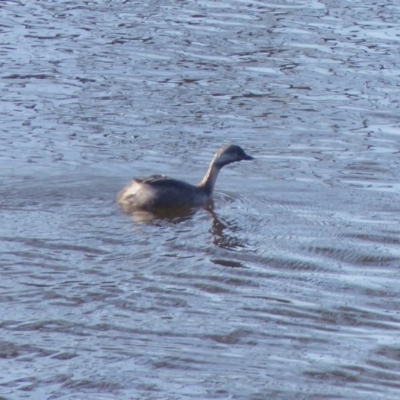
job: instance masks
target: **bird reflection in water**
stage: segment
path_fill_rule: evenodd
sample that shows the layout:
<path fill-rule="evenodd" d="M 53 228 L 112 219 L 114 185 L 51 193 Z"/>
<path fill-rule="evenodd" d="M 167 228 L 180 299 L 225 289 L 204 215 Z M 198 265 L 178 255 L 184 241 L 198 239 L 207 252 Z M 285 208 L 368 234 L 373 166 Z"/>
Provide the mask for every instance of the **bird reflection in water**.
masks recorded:
<path fill-rule="evenodd" d="M 201 207 L 162 208 L 149 211 L 150 210 L 133 210 L 127 213 L 136 224 L 152 224 L 156 225 L 166 223 L 179 224 L 192 218 L 195 214 L 201 210 L 205 210 L 211 218 L 211 226 L 210 231 L 214 245 L 226 250 L 233 250 L 246 247 L 244 246 L 243 239 L 231 233 L 240 231 L 240 227 L 236 224 L 232 222 L 226 222 L 218 216 L 214 209 L 214 201 L 211 199 L 205 206 Z"/>

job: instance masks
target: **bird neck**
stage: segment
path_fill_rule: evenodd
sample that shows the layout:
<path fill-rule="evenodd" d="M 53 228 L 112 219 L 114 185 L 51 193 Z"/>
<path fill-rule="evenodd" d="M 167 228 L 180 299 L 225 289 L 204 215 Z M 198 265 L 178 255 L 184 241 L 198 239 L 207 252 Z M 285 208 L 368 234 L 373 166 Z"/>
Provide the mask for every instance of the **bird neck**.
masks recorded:
<path fill-rule="evenodd" d="M 204 177 L 200 183 L 197 186 L 203 190 L 210 196 L 212 195 L 217 178 L 220 171 L 221 167 L 217 165 L 216 164 L 213 159 Z"/>

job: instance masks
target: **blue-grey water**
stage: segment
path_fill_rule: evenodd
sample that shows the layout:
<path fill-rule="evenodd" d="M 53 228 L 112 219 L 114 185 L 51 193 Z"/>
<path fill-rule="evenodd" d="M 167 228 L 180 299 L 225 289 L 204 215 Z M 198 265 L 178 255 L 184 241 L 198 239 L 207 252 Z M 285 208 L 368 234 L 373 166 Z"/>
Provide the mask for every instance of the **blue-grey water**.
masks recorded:
<path fill-rule="evenodd" d="M 369 399 L 400 399 L 400 106 L 400 6 L 395 2 L 329 0 L 213 1 L 22 1 L 0 2 L 0 399 L 158 399 L 162 400 Z M 224 167 L 218 180 L 213 205 L 184 216 L 161 218 L 143 223 L 121 212 L 115 202 L 116 192 L 133 177 L 162 173 L 195 183 L 201 179 L 214 152 L 224 143 L 238 143 L 257 160 Z"/>

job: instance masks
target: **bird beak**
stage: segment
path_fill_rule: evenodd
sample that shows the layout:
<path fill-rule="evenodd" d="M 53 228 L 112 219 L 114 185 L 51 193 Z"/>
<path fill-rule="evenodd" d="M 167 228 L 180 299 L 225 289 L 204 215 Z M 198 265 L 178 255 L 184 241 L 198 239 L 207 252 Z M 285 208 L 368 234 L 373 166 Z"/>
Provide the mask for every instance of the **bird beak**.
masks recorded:
<path fill-rule="evenodd" d="M 254 157 L 251 156 L 246 154 L 245 155 L 243 158 L 245 160 L 254 160 Z"/>

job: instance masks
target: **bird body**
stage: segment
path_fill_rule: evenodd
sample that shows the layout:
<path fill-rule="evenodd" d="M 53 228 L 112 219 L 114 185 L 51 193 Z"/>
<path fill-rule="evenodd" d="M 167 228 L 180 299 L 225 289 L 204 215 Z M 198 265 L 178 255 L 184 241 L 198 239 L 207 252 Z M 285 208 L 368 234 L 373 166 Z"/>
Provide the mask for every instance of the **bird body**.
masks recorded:
<path fill-rule="evenodd" d="M 254 157 L 247 155 L 241 147 L 234 145 L 231 145 L 220 148 L 213 158 L 205 176 L 199 184 L 193 185 L 186 182 L 170 178 L 163 175 L 153 175 L 143 179 L 133 178 L 132 182 L 121 190 L 118 195 L 117 200 L 123 209 L 128 210 L 151 210 L 161 208 L 170 208 L 195 207 L 204 205 L 211 198 L 217 177 L 222 167 L 230 163 L 243 160 L 250 160 Z"/>

